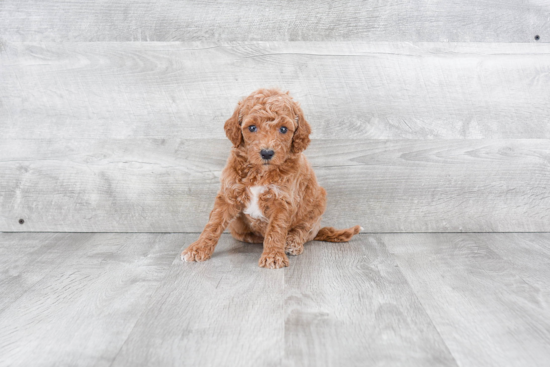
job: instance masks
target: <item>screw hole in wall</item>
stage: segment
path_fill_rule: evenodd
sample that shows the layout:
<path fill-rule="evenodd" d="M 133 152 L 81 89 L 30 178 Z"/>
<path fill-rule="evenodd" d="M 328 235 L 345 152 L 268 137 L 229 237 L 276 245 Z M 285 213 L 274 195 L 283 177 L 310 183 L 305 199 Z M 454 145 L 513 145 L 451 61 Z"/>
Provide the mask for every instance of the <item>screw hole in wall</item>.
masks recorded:
<path fill-rule="evenodd" d="M 540 40 L 540 36 L 539 35 L 535 35 L 534 39 L 537 41 Z"/>
<path fill-rule="evenodd" d="M 18 223 L 19 221 L 19 225 L 20 223 L 21 225 L 25 223 L 24 219 L 19 219 Z"/>

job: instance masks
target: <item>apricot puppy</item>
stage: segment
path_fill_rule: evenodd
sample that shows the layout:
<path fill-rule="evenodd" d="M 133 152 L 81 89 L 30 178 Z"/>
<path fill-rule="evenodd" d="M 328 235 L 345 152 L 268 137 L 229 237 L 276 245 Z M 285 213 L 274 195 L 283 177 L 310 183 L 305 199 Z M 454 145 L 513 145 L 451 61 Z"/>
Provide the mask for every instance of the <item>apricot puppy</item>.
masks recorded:
<path fill-rule="evenodd" d="M 296 255 L 302 254 L 305 242 L 313 240 L 336 242 L 348 241 L 362 229 L 358 226 L 343 230 L 319 226 L 326 207 L 326 191 L 318 184 L 313 169 L 303 153 L 310 142 L 311 129 L 299 105 L 287 94 L 274 89 L 259 89 L 239 102 L 233 114 L 225 123 L 225 133 L 234 145 L 221 176 L 221 188 L 218 193 L 208 222 L 198 240 L 181 253 L 182 261 L 203 261 L 210 258 L 223 231 L 228 226 L 235 239 L 250 243 L 263 243 L 263 251 L 258 266 L 274 269 L 289 266 L 287 254 Z"/>

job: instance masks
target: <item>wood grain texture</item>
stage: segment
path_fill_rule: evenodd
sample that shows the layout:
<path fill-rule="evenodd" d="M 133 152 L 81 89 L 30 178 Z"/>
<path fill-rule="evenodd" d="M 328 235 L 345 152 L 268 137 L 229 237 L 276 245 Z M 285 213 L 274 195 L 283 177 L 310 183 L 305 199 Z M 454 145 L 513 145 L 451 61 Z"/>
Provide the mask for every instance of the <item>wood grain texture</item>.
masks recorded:
<path fill-rule="evenodd" d="M 491 44 L 323 42 L 182 43 L 10 43 L 0 47 L 0 131 L 4 139 L 83 138 L 224 138 L 223 123 L 232 113 L 239 99 L 260 87 L 278 87 L 290 91 L 303 107 L 307 118 L 314 127 L 313 139 L 375 139 L 550 138 L 550 107 L 548 103 L 550 92 L 550 44 Z"/>
<path fill-rule="evenodd" d="M 162 284 L 155 293 L 146 311 L 135 326 L 111 365 L 118 366 L 280 366 L 284 353 L 284 311 L 283 304 L 284 270 L 268 270 L 257 267 L 262 251 L 262 245 L 240 243 L 228 235 L 223 235 L 211 260 L 201 263 L 182 263 L 180 259 L 175 260 Z M 185 235 L 185 247 L 196 240 L 198 235 Z"/>
<path fill-rule="evenodd" d="M 516 234 L 512 236 L 505 234 L 497 236 L 486 235 L 475 238 L 501 257 L 510 264 L 512 269 L 534 289 L 538 296 L 546 305 L 550 305 L 550 246 L 549 235 L 545 233 L 533 233 L 529 234 Z"/>
<path fill-rule="evenodd" d="M 37 0 L 4 0 L 0 9 L 0 35 L 11 41 L 239 41 L 325 41 L 329 40 L 406 41 L 534 42 L 534 34 L 541 34 L 540 42 L 548 42 L 550 38 L 550 4 L 545 0 L 515 1 L 511 0 L 491 1 L 461 0 L 441 1 L 418 0 L 407 2 L 393 0 L 383 1 L 370 1 L 348 0 L 333 2 L 325 0 L 312 2 L 304 1 L 223 1 L 215 0 L 185 1 L 117 0 L 106 2 L 67 0 L 56 0 L 45 2 Z"/>
<path fill-rule="evenodd" d="M 147 304 L 152 293 L 177 255 L 182 243 L 182 235 L 162 234 L 66 234 L 61 239 L 57 251 L 65 249 L 60 255 L 64 260 L 51 271 L 41 274 L 42 278 L 0 313 L 0 365 L 19 366 L 50 366 L 54 365 L 89 366 L 109 366 Z M 50 234 L 18 234 L 19 239 L 32 238 L 36 240 L 42 237 L 46 245 L 35 252 L 44 252 L 44 257 L 53 255 L 47 245 L 52 239 Z M 10 246 L 16 239 L 15 234 L 0 234 L 3 251 L 17 252 L 17 247 Z M 29 255 L 21 273 L 40 273 L 31 262 L 35 254 Z M 20 281 L 13 275 L 0 289 L 2 296 Z"/>
<path fill-rule="evenodd" d="M 350 243 L 337 244 L 322 242 L 312 242 L 306 245 L 303 255 L 291 258 L 291 266 L 285 270 L 285 366 L 458 366 L 442 339 L 384 245 L 366 236 L 355 237 Z"/>
<path fill-rule="evenodd" d="M 549 231 L 550 215 L 550 143 L 547 139 L 512 140 L 360 140 L 314 141 L 306 153 L 314 167 L 319 181 L 328 193 L 328 204 L 323 224 L 345 228 L 359 224 L 368 232 L 476 232 Z M 219 177 L 230 148 L 228 140 L 141 139 L 125 140 L 74 139 L 70 140 L 0 140 L 0 176 L 3 180 L 0 195 L 0 231 L 109 231 L 200 232 L 205 224 L 219 186 Z M 18 222 L 20 217 L 26 221 L 22 226 Z"/>
<path fill-rule="evenodd" d="M 375 237 L 381 243 L 385 244 L 391 253 L 395 254 L 399 266 L 444 340 L 460 366 L 547 366 L 550 355 L 550 303 L 548 281 L 541 287 L 541 283 L 533 282 L 530 276 L 526 277 L 525 269 L 532 263 L 550 262 L 547 247 L 550 235 L 546 234 L 476 234 L 382 235 Z M 537 244 L 529 255 L 513 256 L 512 262 L 500 256 L 499 251 L 510 254 L 517 253 L 515 246 L 519 243 Z"/>
<path fill-rule="evenodd" d="M 0 313 L 34 286 L 50 273 L 62 266 L 64 262 L 68 260 L 67 249 L 75 245 L 75 235 L 55 233 L 49 234 L 22 233 L 20 234 L 0 234 L 0 240 L 1 244 L 0 249 Z M 82 256 L 86 250 L 86 245 L 94 236 L 90 234 L 83 234 L 78 236 L 78 246 L 71 256 Z"/>
<path fill-rule="evenodd" d="M 236 241 L 224 234 L 211 260 L 203 263 L 181 263 L 178 252 L 197 238 L 198 234 L 102 234 L 0 233 L 0 254 L 8 271 L 0 273 L 0 300 L 21 284 L 25 290 L 0 311 L 0 366 L 213 366 L 427 366 L 545 366 L 550 358 L 550 285 L 548 281 L 550 234 L 396 234 L 358 235 L 350 243 L 335 244 L 315 242 L 307 244 L 302 255 L 290 258 L 290 267 L 278 270 L 261 269 L 256 265 L 263 247 Z M 43 263 L 51 258 L 51 268 Z"/>
<path fill-rule="evenodd" d="M 19 366 L 35 365 L 108 366 L 223 366 L 338 365 L 344 360 L 349 366 L 362 365 L 420 365 L 424 362 L 455 367 L 452 357 L 385 249 L 375 246 L 363 252 L 366 243 L 359 237 L 347 245 L 312 243 L 300 257 L 292 257 L 290 266 L 296 269 L 265 270 L 256 265 L 263 248 L 259 245 L 243 244 L 224 234 L 211 260 L 203 263 L 182 263 L 178 256 L 181 249 L 196 239 L 197 235 L 145 234 L 64 234 L 60 241 L 65 243 L 64 262 L 41 280 L 0 314 L 0 365 Z M 14 239 L 42 238 L 50 242 L 51 234 L 12 234 L 0 234 L 0 247 L 13 250 Z M 330 358 L 303 360 L 303 352 L 313 356 L 326 356 Z M 322 308 L 322 316 L 314 314 Z M 75 242 L 68 246 L 68 237 Z M 28 263 L 23 272 L 33 266 Z"/>

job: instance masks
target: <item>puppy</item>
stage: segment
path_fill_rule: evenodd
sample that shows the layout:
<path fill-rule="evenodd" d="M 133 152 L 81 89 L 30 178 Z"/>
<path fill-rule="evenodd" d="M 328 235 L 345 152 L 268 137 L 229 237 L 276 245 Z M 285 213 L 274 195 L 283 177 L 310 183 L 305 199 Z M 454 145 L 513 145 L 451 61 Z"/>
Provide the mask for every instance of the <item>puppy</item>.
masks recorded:
<path fill-rule="evenodd" d="M 221 188 L 218 193 L 208 222 L 198 240 L 182 252 L 181 256 L 183 261 L 204 261 L 210 258 L 222 233 L 228 225 L 233 238 L 245 242 L 263 244 L 263 251 L 258 266 L 273 269 L 289 266 L 289 261 L 286 254 L 299 255 L 304 251 L 304 243 L 313 240 L 336 242 L 348 241 L 363 228 L 356 226 L 343 230 L 327 227 L 321 228 L 320 221 L 326 207 L 326 191 L 318 184 L 313 169 L 303 153 L 310 142 L 311 129 L 299 105 L 287 94 L 274 89 L 260 89 L 239 102 L 232 116 L 225 123 L 225 133 L 234 146 L 221 176 Z"/>

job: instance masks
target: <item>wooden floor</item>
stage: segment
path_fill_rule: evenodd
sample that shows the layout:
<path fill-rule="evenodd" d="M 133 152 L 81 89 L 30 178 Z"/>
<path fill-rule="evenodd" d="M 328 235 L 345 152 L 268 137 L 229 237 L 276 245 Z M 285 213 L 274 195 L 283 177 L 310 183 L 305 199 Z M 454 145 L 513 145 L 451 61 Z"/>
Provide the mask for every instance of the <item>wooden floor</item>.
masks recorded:
<path fill-rule="evenodd" d="M 179 252 L 196 238 L 198 234 L 122 233 L 0 233 L 0 366 L 393 366 L 548 366 L 550 361 L 550 233 L 531 233 L 363 234 L 344 244 L 314 242 L 307 245 L 303 255 L 291 258 L 291 266 L 283 270 L 265 270 L 257 266 L 262 246 L 245 244 L 224 235 L 212 259 L 204 263 L 181 263 Z"/>

